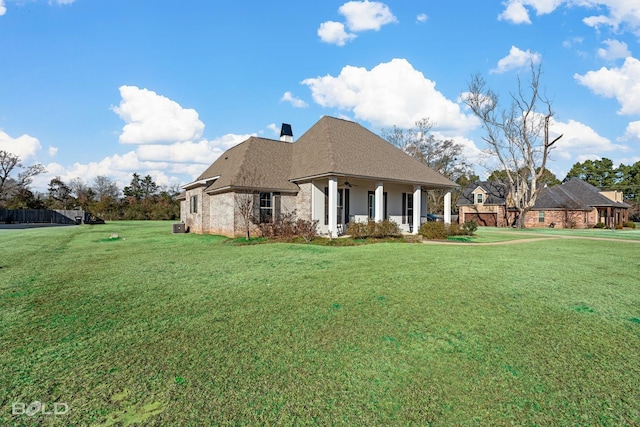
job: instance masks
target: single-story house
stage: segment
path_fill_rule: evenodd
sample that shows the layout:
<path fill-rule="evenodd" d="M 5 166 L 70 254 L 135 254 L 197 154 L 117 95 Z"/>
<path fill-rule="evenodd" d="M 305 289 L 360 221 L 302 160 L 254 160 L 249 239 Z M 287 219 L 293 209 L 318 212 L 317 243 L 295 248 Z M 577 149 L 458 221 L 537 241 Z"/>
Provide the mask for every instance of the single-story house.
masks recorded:
<path fill-rule="evenodd" d="M 628 221 L 628 212 L 630 205 L 624 203 L 622 192 L 616 191 L 600 191 L 592 185 L 577 178 L 573 178 L 562 184 L 544 188 L 540 190 L 533 208 L 525 218 L 525 227 L 591 228 L 601 222 L 608 228 L 613 228 Z M 459 211 L 459 221 L 462 223 L 469 220 L 475 220 L 479 225 L 502 226 L 512 225 L 515 221 L 517 212 L 509 207 L 511 200 L 508 195 L 508 189 L 506 184 L 485 182 L 470 183 L 464 190 L 457 204 Z"/>
<path fill-rule="evenodd" d="M 254 217 L 263 222 L 277 221 L 283 213 L 295 211 L 296 217 L 318 222 L 318 233 L 333 236 L 343 233 L 350 221 L 384 220 L 389 219 L 398 223 L 403 231 L 416 233 L 427 215 L 427 190 L 446 189 L 445 206 L 445 222 L 451 221 L 451 198 L 450 191 L 458 185 L 355 122 L 324 116 L 294 143 L 290 125 L 283 124 L 280 140 L 252 137 L 226 151 L 194 181 L 183 186 L 184 192 L 181 197 L 181 219 L 192 232 L 239 236 L 245 233 L 242 206 L 248 194 L 253 198 Z"/>

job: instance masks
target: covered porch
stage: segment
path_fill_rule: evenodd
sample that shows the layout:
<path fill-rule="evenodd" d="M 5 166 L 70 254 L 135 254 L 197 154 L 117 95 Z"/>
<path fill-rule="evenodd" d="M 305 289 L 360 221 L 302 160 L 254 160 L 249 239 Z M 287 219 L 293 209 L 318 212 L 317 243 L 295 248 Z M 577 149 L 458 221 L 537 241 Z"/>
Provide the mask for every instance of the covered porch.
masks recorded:
<path fill-rule="evenodd" d="M 344 233 L 349 222 L 354 221 L 358 222 L 392 220 L 398 224 L 402 232 L 417 234 L 421 224 L 426 221 L 428 212 L 427 195 L 428 190 L 445 189 L 444 212 L 444 223 L 451 224 L 451 187 L 433 186 L 423 183 L 370 179 L 360 177 L 338 176 L 329 176 L 312 180 L 312 219 L 318 221 L 318 231 L 322 234 L 332 237 L 336 237 Z"/>

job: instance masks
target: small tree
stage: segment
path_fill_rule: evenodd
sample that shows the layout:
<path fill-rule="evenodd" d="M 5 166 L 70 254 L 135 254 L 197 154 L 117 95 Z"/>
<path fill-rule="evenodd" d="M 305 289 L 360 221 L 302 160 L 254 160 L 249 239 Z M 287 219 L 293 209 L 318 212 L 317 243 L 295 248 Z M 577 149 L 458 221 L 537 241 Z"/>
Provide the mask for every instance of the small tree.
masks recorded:
<path fill-rule="evenodd" d="M 242 219 L 243 225 L 246 235 L 246 240 L 249 241 L 251 236 L 251 227 L 256 221 L 255 215 L 256 203 L 256 191 L 246 191 L 244 192 L 236 192 L 234 195 L 235 206 L 238 214 Z"/>
<path fill-rule="evenodd" d="M 31 165 L 25 168 L 22 164 L 19 156 L 4 150 L 0 150 L 0 206 L 7 200 L 19 193 L 24 193 L 24 190 L 27 190 L 32 181 L 33 177 L 45 172 L 45 168 L 40 164 Z M 23 168 L 22 172 L 18 173 L 17 177 L 13 178 L 11 175 L 14 171 Z"/>
<path fill-rule="evenodd" d="M 526 88 L 518 78 L 518 91 L 511 95 L 511 105 L 505 109 L 500 108 L 498 95 L 486 86 L 484 79 L 478 74 L 474 75 L 468 86 L 468 91 L 463 100 L 480 120 L 486 134 L 483 138 L 487 146 L 486 152 L 497 160 L 506 174 L 512 206 L 518 211 L 518 225 L 524 229 L 526 214 L 532 209 L 541 188 L 540 181 L 544 176 L 549 153 L 562 135 L 552 139 L 550 135 L 550 125 L 553 114 L 551 103 L 540 91 L 541 66 L 536 67 L 532 60 L 531 65 L 531 78 Z"/>

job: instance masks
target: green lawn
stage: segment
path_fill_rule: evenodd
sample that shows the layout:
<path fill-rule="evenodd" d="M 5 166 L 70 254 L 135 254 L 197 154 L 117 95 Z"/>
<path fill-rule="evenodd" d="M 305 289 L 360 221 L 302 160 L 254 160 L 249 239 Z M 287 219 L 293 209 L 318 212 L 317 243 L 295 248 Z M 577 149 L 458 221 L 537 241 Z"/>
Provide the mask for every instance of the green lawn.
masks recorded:
<path fill-rule="evenodd" d="M 346 247 L 283 244 L 231 245 L 218 236 L 171 235 L 169 222 L 116 222 L 103 225 L 0 232 L 0 425 L 202 425 L 309 424 L 334 425 L 640 425 L 640 244 L 563 238 L 497 246 L 387 243 Z M 11 415 L 15 402 L 67 403 L 70 411 L 62 415 Z"/>

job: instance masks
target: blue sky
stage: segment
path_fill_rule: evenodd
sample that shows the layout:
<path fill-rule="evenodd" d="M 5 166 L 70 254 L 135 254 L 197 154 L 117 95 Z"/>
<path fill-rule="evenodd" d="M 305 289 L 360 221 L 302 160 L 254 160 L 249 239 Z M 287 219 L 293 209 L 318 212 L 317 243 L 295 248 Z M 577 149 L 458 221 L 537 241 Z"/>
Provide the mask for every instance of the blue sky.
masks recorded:
<path fill-rule="evenodd" d="M 107 175 L 126 186 L 133 172 L 152 175 L 159 184 L 187 183 L 201 172 L 226 149 L 252 135 L 278 139 L 281 122 L 291 123 L 296 138 L 325 114 L 354 120 L 377 133 L 392 126 L 408 127 L 426 116 L 435 122 L 434 133 L 463 143 L 469 161 L 477 161 L 483 148 L 479 124 L 459 100 L 472 74 L 480 72 L 504 100 L 516 87 L 517 77 L 528 78 L 530 58 L 542 62 L 544 88 L 556 112 L 552 132 L 563 135 L 548 166 L 561 180 L 574 162 L 605 157 L 626 165 L 640 160 L 640 0 L 614 0 L 400 1 L 245 2 L 93 0 L 0 0 L 0 148 L 20 155 L 26 164 L 41 162 L 49 172 L 33 182 L 42 191 L 53 176 L 60 176 L 67 182 L 78 176 L 90 184 L 97 175 Z"/>

